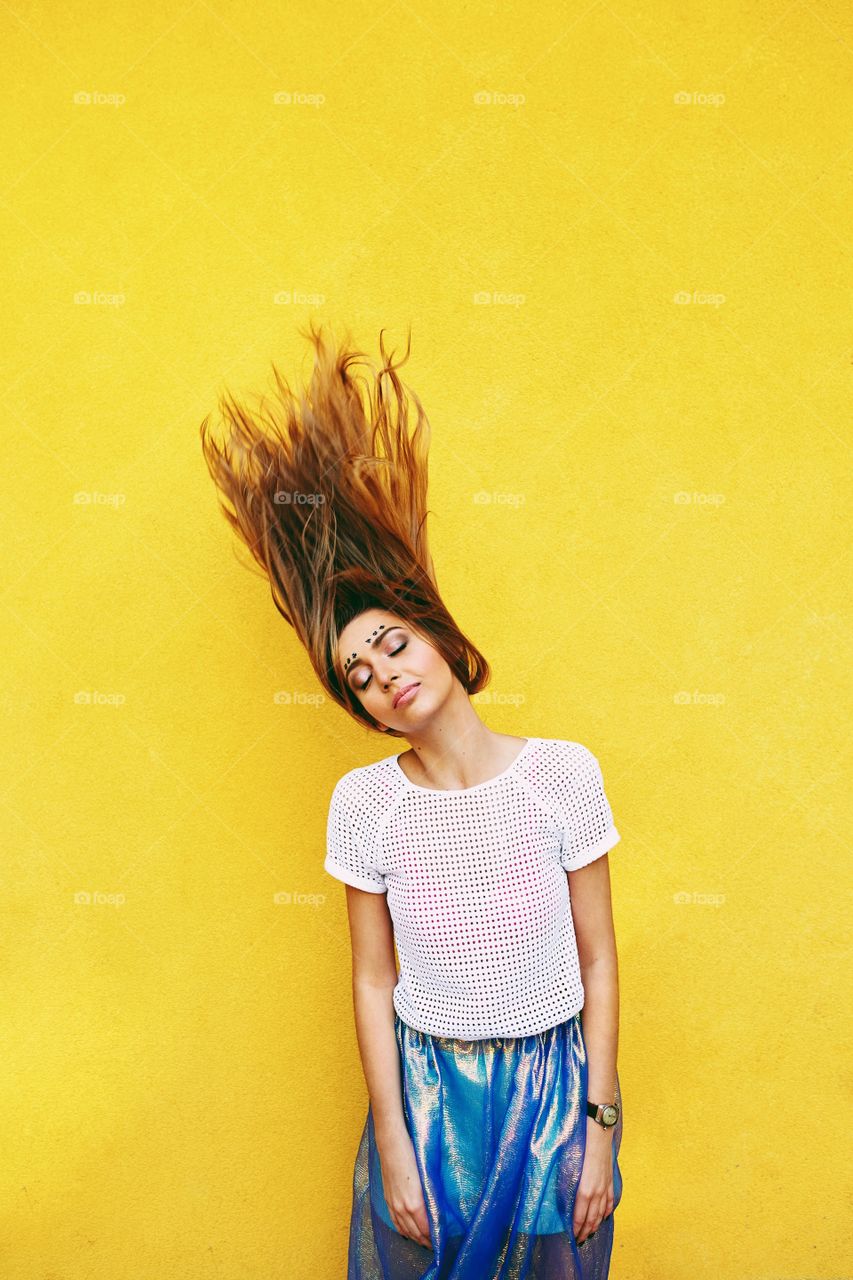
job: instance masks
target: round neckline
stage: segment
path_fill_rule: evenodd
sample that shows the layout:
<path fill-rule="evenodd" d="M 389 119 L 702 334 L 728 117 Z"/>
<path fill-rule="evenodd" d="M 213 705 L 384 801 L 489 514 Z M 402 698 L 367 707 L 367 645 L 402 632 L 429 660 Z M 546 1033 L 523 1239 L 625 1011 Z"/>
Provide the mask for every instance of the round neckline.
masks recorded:
<path fill-rule="evenodd" d="M 435 788 L 423 786 L 410 780 L 403 770 L 399 762 L 399 758 L 396 754 L 389 757 L 389 761 L 406 784 L 411 789 L 431 794 L 452 796 L 465 795 L 477 792 L 496 783 L 512 772 L 531 747 L 538 739 L 529 736 L 524 745 L 510 764 L 503 770 L 493 777 L 473 786 L 464 788 Z"/>

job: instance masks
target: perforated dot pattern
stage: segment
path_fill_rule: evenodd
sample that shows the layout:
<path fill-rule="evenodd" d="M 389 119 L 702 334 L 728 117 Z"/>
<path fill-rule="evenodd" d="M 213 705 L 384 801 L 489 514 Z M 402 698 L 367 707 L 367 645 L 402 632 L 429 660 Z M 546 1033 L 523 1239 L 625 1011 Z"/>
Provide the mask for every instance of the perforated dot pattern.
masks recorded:
<path fill-rule="evenodd" d="M 529 738 L 509 768 L 490 780 L 469 788 L 445 790 L 422 787 L 408 780 L 395 755 L 348 772 L 336 784 L 330 801 L 325 870 L 337 879 L 370 892 L 385 892 L 401 966 L 392 1002 L 402 1020 L 422 1032 L 468 1039 L 535 1034 L 568 1019 L 582 1007 L 584 998 L 566 871 L 576 870 L 608 852 L 619 840 L 597 758 L 581 743 L 558 739 Z"/>

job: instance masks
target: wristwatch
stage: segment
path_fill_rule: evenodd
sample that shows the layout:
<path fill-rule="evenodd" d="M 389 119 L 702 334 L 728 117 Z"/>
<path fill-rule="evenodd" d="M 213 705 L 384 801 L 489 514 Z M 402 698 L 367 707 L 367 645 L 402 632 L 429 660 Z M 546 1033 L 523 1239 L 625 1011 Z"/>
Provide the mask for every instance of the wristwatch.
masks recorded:
<path fill-rule="evenodd" d="M 607 1130 L 616 1124 L 619 1117 L 619 1108 L 618 1104 L 595 1104 L 587 1100 L 586 1107 L 587 1115 L 601 1125 Z"/>

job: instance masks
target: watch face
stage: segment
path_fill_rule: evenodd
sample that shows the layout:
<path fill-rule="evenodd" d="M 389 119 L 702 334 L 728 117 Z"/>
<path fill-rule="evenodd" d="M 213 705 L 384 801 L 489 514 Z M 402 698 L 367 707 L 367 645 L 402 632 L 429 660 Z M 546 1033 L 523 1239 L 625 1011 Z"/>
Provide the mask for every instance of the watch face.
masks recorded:
<path fill-rule="evenodd" d="M 618 1118 L 618 1112 L 616 1106 L 608 1105 L 603 1108 L 601 1120 L 608 1126 L 614 1126 Z"/>

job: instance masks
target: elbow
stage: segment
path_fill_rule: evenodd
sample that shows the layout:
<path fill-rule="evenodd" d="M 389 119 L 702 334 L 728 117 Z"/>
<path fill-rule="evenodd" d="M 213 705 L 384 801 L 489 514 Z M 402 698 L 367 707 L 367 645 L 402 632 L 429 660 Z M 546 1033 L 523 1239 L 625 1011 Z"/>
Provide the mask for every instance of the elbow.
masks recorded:
<path fill-rule="evenodd" d="M 614 947 L 603 947 L 602 949 L 587 955 L 579 954 L 579 965 L 583 979 L 593 976 L 599 977 L 603 975 L 618 981 L 618 957 Z"/>
<path fill-rule="evenodd" d="M 397 970 L 378 969 L 368 966 L 359 966 L 354 963 L 352 970 L 352 986 L 354 994 L 361 992 L 371 993 L 380 992 L 393 992 L 398 980 Z"/>

